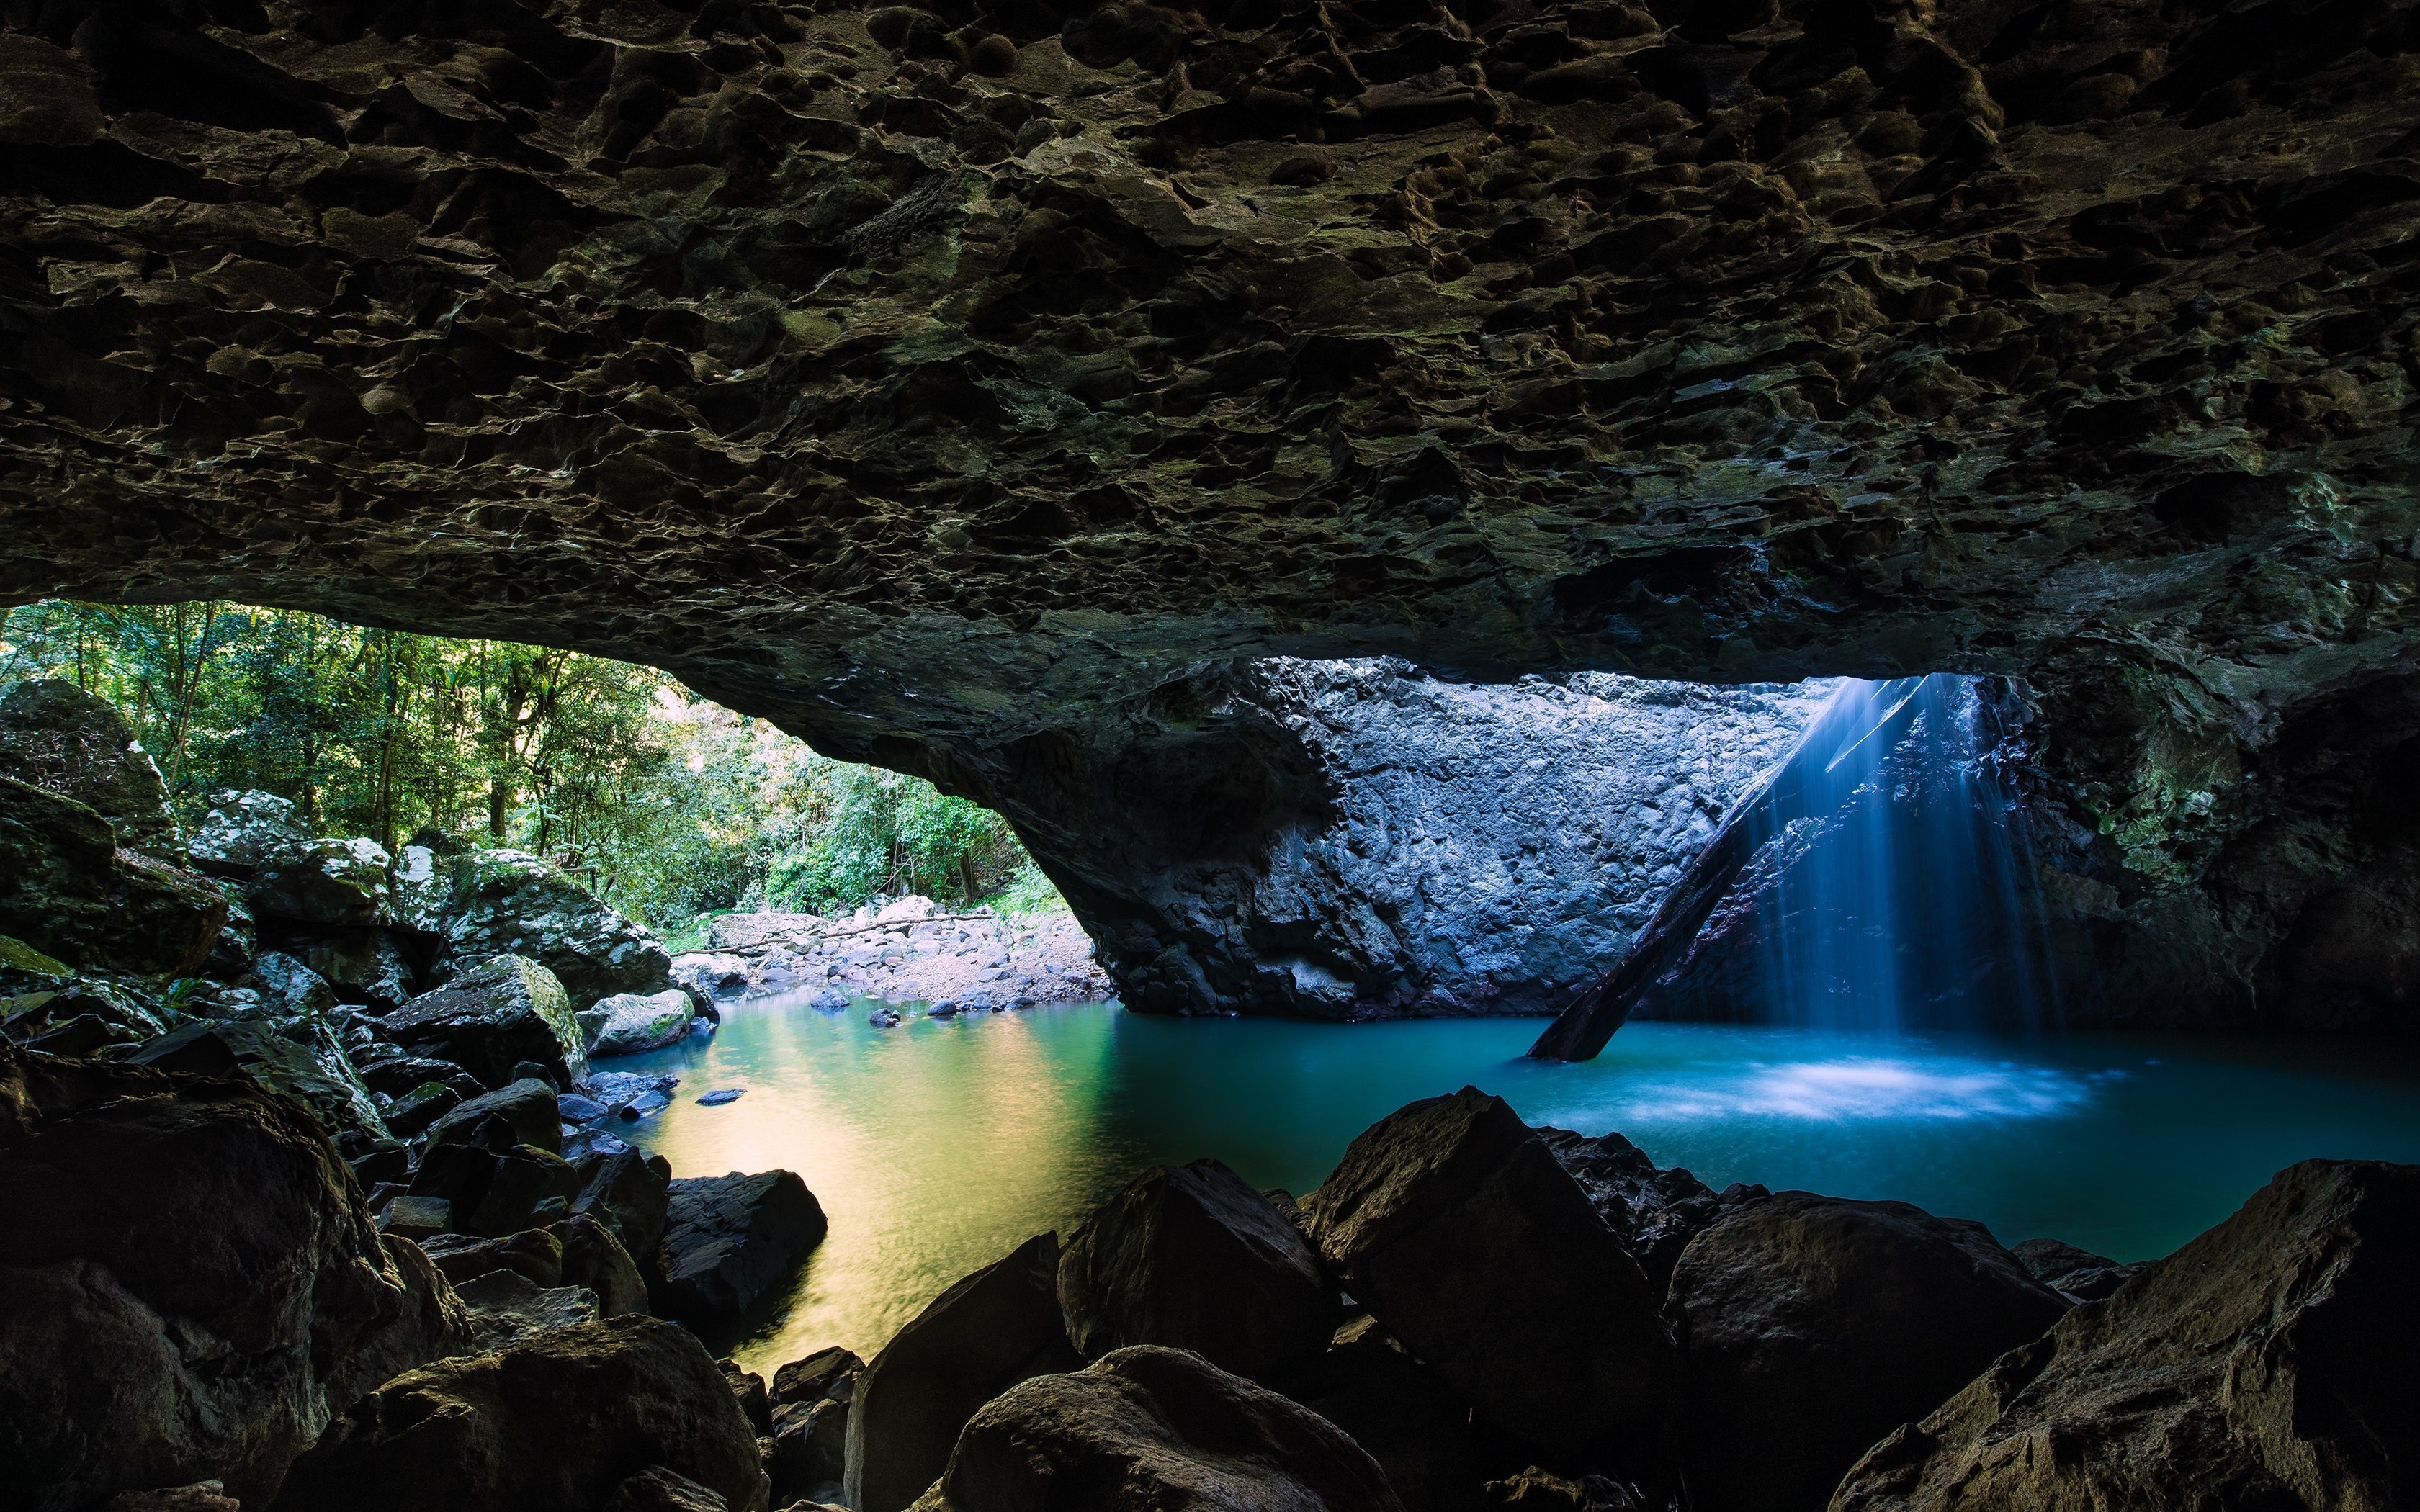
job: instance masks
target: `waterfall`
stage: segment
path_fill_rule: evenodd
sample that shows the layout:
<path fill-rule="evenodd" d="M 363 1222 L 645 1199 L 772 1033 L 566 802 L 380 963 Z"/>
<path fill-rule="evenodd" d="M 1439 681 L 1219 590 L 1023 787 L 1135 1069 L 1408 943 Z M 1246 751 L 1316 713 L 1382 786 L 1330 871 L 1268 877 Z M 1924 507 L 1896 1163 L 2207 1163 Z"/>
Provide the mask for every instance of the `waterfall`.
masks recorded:
<path fill-rule="evenodd" d="M 1885 1033 L 1919 1027 L 2039 1028 L 2055 1022 L 2056 1003 L 2017 776 L 2024 747 L 2009 687 L 1998 680 L 1933 674 L 1885 681 L 1844 680 L 1783 764 L 1735 809 L 1611 975 L 1583 995 L 1531 1049 L 1534 1057 L 1590 1058 L 1626 1017 L 1742 1021 Z"/>

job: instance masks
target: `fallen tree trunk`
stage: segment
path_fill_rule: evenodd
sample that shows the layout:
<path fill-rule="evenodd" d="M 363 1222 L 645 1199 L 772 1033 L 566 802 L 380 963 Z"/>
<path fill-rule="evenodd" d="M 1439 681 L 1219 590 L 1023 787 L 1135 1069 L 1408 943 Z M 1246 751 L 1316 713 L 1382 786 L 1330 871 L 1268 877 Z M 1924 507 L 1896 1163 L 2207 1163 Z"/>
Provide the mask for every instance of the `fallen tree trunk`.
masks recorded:
<path fill-rule="evenodd" d="M 1580 995 L 1532 1044 L 1528 1057 L 1576 1061 L 1593 1058 L 1627 1019 L 1642 995 L 1682 961 L 1709 917 L 1765 841 L 1791 820 L 1805 815 L 1811 778 L 1827 771 L 1869 739 L 1899 740 L 1912 720 L 1922 678 L 1903 678 L 1885 684 L 1873 700 L 1837 698 L 1817 717 L 1787 758 L 1731 807 L 1711 841 L 1670 890 L 1613 970 Z"/>

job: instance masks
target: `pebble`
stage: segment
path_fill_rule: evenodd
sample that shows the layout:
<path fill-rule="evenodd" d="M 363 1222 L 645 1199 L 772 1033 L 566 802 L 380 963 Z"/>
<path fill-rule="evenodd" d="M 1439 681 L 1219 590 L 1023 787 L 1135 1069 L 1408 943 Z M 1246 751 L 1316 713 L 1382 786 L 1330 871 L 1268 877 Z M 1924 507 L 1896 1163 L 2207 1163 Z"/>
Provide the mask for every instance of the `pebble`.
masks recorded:
<path fill-rule="evenodd" d="M 726 1104 L 737 1101 L 744 1093 L 744 1088 L 718 1088 L 702 1094 L 695 1100 L 700 1105 L 715 1106 Z"/>

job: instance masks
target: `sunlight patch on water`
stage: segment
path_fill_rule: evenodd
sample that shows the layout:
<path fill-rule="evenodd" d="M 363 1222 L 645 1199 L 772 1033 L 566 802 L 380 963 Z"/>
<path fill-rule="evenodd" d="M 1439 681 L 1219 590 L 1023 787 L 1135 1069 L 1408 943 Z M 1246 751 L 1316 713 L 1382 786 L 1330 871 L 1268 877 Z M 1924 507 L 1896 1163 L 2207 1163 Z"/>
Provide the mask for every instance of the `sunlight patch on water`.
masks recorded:
<path fill-rule="evenodd" d="M 2079 1113 L 2092 1102 L 2100 1076 L 2081 1076 L 2058 1068 L 1931 1057 L 1925 1059 L 1854 1056 L 1813 1061 L 1751 1062 L 1744 1066 L 1704 1067 L 1700 1076 L 1667 1079 L 1605 1110 L 1620 1126 L 1759 1117 L 1826 1121 L 1890 1119 L 1961 1120 L 2053 1118 Z"/>

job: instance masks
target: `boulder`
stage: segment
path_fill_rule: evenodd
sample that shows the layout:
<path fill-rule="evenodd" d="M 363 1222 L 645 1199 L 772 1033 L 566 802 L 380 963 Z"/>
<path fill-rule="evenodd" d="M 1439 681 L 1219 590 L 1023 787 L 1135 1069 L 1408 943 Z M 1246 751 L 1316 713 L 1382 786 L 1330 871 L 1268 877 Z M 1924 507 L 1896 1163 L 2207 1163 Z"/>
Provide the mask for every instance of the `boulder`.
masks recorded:
<path fill-rule="evenodd" d="M 727 1384 L 759 1438 L 772 1434 L 771 1406 L 765 1381 L 761 1375 L 744 1370 L 735 1360 L 727 1358 L 717 1361 Z"/>
<path fill-rule="evenodd" d="M 2037 1280 L 2080 1302 L 2103 1300 L 2144 1266 L 2141 1262 L 2122 1263 L 2054 1239 L 2033 1239 L 2011 1245 L 2011 1253 Z"/>
<path fill-rule="evenodd" d="M 1476 1504 L 1489 1456 L 1472 1429 L 1469 1405 L 1432 1370 L 1411 1358 L 1366 1317 L 1339 1332 L 1334 1348 L 1279 1384 L 1284 1394 L 1346 1432 L 1379 1463 L 1407 1512 L 1466 1512 Z"/>
<path fill-rule="evenodd" d="M 1746 1200 L 1771 1195 L 1761 1186 L 1736 1185 L 1721 1194 L 1714 1193 L 1684 1167 L 1657 1168 L 1644 1152 L 1617 1132 L 1590 1138 L 1567 1130 L 1542 1127 L 1538 1132 L 1556 1160 L 1578 1183 L 1593 1208 L 1638 1262 L 1652 1289 L 1661 1295 L 1688 1240 L 1730 1209 Z"/>
<path fill-rule="evenodd" d="M 371 1228 L 349 1175 L 308 1114 L 293 1100 L 243 1080 L 180 1075 L 148 1068 L 24 1057 L 0 1043 L 0 1198 L 10 1217 L 0 1236 L 0 1415 L 10 1504 L 47 1511 L 94 1505 L 114 1494 L 221 1478 L 246 1505 L 267 1500 L 289 1463 L 369 1376 L 402 1369 L 451 1346 L 461 1316 L 426 1259 Z"/>
<path fill-rule="evenodd" d="M 1072 1343 L 1087 1359 L 1097 1359 L 1117 1349 L 1145 1343 L 1193 1350 L 1220 1367 L 1264 1382 L 1323 1352 L 1336 1322 L 1336 1295 L 1307 1239 L 1264 1196 L 1218 1160 L 1203 1160 L 1175 1168 L 1152 1166 L 1090 1216 L 1063 1248 L 1056 1285 Z"/>
<path fill-rule="evenodd" d="M 697 1015 L 688 993 L 675 987 L 653 995 L 617 994 L 600 999 L 581 1018 L 584 1026 L 597 1014 L 595 1033 L 587 1054 L 600 1058 L 661 1049 L 677 1043 L 688 1035 Z"/>
<path fill-rule="evenodd" d="M 392 918 L 387 879 L 392 857 L 375 841 L 365 838 L 320 838 L 286 842 L 262 854 L 245 888 L 246 902 L 257 918 L 316 925 L 371 926 Z"/>
<path fill-rule="evenodd" d="M 939 1482 L 915 1504 L 918 1512 L 1019 1512 L 1046 1506 L 1056 1512 L 1158 1512 L 1171 1508 L 1244 1508 L 1315 1512 L 1401 1512 L 1402 1505 L 1378 1464 L 1345 1433 L 1315 1413 L 1184 1350 L 1147 1346 L 1116 1350 L 1079 1373 L 1043 1376 L 1016 1385 L 975 1412 L 959 1437 Z"/>
<path fill-rule="evenodd" d="M 331 1411 L 349 1402 L 398 1374 L 428 1361 L 464 1352 L 473 1347 L 473 1335 L 469 1311 L 448 1279 L 410 1236 L 390 1231 L 380 1233 L 380 1244 L 404 1291 L 394 1319 L 352 1350 L 333 1361 L 326 1393 Z"/>
<path fill-rule="evenodd" d="M 582 1185 L 571 1203 L 571 1213 L 594 1217 L 618 1239 L 631 1257 L 655 1256 L 668 1222 L 671 1179 L 669 1164 L 660 1156 L 625 1149 L 587 1157 L 576 1168 Z"/>
<path fill-rule="evenodd" d="M 1676 1356 L 1654 1294 L 1641 1270 L 1539 1138 L 1499 1099 L 1469 1088 L 1408 1105 L 1355 1138 L 1336 1170 L 1303 1205 L 1322 1256 L 1357 1301 L 1497 1427 L 1550 1450 L 1571 1453 L 1638 1448 L 1657 1438 L 1677 1381 Z"/>
<path fill-rule="evenodd" d="M 1068 1342 L 1056 1291 L 1059 1247 L 1055 1235 L 1044 1234 L 952 1286 L 893 1336 L 858 1378 L 848 1422 L 843 1502 L 859 1512 L 896 1512 L 915 1500 L 941 1474 L 963 1427 L 985 1403 L 1029 1377 L 1075 1368 L 1080 1362 Z"/>
<path fill-rule="evenodd" d="M 542 1288 L 564 1285 L 564 1256 L 561 1241 L 549 1230 L 532 1229 L 498 1238 L 484 1238 L 458 1233 L 442 1233 L 422 1242 L 421 1247 L 433 1264 L 457 1288 L 497 1270 L 512 1270 Z"/>
<path fill-rule="evenodd" d="M 519 1144 L 561 1153 L 561 1130 L 556 1091 L 547 1082 L 528 1077 L 460 1103 L 428 1126 L 429 1144 L 473 1143 L 499 1151 Z"/>
<path fill-rule="evenodd" d="M 290 801 L 258 790 L 239 792 L 230 790 L 212 794 L 210 810 L 184 850 L 194 869 L 213 876 L 243 882 L 252 879 L 265 856 L 288 846 L 307 842 L 311 838 Z"/>
<path fill-rule="evenodd" d="M 337 998 L 330 983 L 303 962 L 283 952 L 271 951 L 261 954 L 255 963 L 248 980 L 262 998 L 261 1011 L 273 1018 L 321 1014 L 337 1006 Z"/>
<path fill-rule="evenodd" d="M 1843 1478 L 1830 1504 L 1835 1512 L 1945 1512 L 1948 1509 L 2123 1507 L 2134 1512 L 2270 1508 L 2393 1508 L 2420 1504 L 2420 1393 L 2411 1365 L 2419 1356 L 2420 1165 L 2310 1160 L 2284 1170 L 2232 1216 L 2142 1271 L 2106 1301 L 2071 1309 L 2044 1337 L 2003 1356 L 1934 1412 L 1877 1443 Z"/>
<path fill-rule="evenodd" d="M 717 1492 L 661 1466 L 654 1466 L 625 1480 L 604 1504 L 603 1512 L 727 1512 L 730 1504 Z"/>
<path fill-rule="evenodd" d="M 675 1180 L 669 1186 L 666 1225 L 658 1248 L 659 1310 L 666 1316 L 697 1322 L 727 1322 L 737 1319 L 763 1298 L 785 1285 L 827 1231 L 827 1219 L 818 1202 L 795 1172 L 776 1171 Z"/>
<path fill-rule="evenodd" d="M 446 1145 L 428 1148 L 408 1189 L 411 1196 L 443 1198 L 451 1204 L 451 1227 L 465 1234 L 499 1237 L 557 1222 L 570 1215 L 568 1206 L 582 1185 L 578 1172 L 559 1156 L 536 1147 L 516 1146 L 500 1153 L 471 1145 Z"/>
<path fill-rule="evenodd" d="M 119 843 L 139 851 L 163 854 L 175 837 L 163 778 L 123 715 L 111 703 L 67 682 L 37 679 L 20 683 L 0 704 L 0 775 L 41 788 L 89 807 L 115 828 Z"/>
<path fill-rule="evenodd" d="M 723 952 L 702 951 L 686 953 L 670 959 L 669 971 L 675 983 L 704 1002 L 744 995 L 750 984 L 749 965 L 744 957 Z"/>
<path fill-rule="evenodd" d="M 474 964 L 502 951 L 527 957 L 552 970 L 574 1000 L 585 1003 L 620 993 L 652 994 L 672 987 L 668 956 L 656 937 L 538 857 L 515 850 L 478 850 L 450 863 L 452 883 L 443 932 L 448 960 Z"/>
<path fill-rule="evenodd" d="M 466 1310 L 474 1348 L 482 1353 L 510 1350 L 547 1333 L 597 1321 L 601 1315 L 597 1297 L 582 1287 L 542 1287 L 516 1270 L 496 1269 L 457 1285 L 456 1289 Z"/>
<path fill-rule="evenodd" d="M 610 1318 L 648 1311 L 646 1288 L 634 1259 L 613 1232 L 596 1218 L 582 1212 L 554 1224 L 547 1230 L 559 1242 L 562 1257 L 562 1283 L 586 1288 L 597 1295 L 601 1316 Z"/>
<path fill-rule="evenodd" d="M 331 927 L 288 938 L 286 949 L 328 982 L 339 1001 L 365 1005 L 380 1014 L 393 1011 L 412 997 L 417 974 L 393 931 L 380 928 L 338 929 Z"/>
<path fill-rule="evenodd" d="M 793 1498 L 839 1496 L 845 1479 L 848 1418 L 863 1362 L 851 1351 L 834 1347 L 780 1366 L 768 1392 L 773 1410 L 772 1446 L 767 1458 L 777 1504 Z"/>
<path fill-rule="evenodd" d="M 524 1060 L 544 1066 L 561 1086 L 570 1086 L 585 1070 L 578 1028 L 561 984 L 549 969 L 520 956 L 500 955 L 455 977 L 444 986 L 413 998 L 378 1023 L 378 1034 L 408 1054 L 445 1060 L 463 1067 L 486 1088 L 499 1088 L 515 1080 L 514 1068 Z"/>
<path fill-rule="evenodd" d="M 426 1082 L 393 1099 L 375 1093 L 389 1131 L 396 1138 L 407 1140 L 417 1138 L 448 1112 L 460 1105 L 464 1099 L 453 1088 L 441 1082 Z"/>
<path fill-rule="evenodd" d="M 145 975 L 188 976 L 209 959 L 228 913 L 225 896 L 206 879 L 118 846 L 111 824 L 88 806 L 10 778 L 0 778 L 0 931 L 69 965 Z"/>
<path fill-rule="evenodd" d="M 291 1470 L 275 1512 L 602 1512 L 633 1476 L 660 1466 L 709 1490 L 736 1512 L 759 1512 L 768 1496 L 754 1437 L 706 1349 L 685 1328 L 636 1315 L 551 1331 L 504 1352 L 442 1361 L 396 1377 L 347 1410 Z"/>
<path fill-rule="evenodd" d="M 9 1039 L 56 1054 L 37 1042 L 79 1020 L 89 1021 L 98 1043 L 140 1043 L 163 1033 L 169 1016 L 163 1006 L 119 981 L 71 977 L 53 980 L 54 984 L 0 1000 L 0 1027 Z"/>
<path fill-rule="evenodd" d="M 420 837 L 414 836 L 415 843 L 407 843 L 398 852 L 389 878 L 390 906 L 398 926 L 421 936 L 442 941 L 453 894 L 454 877 L 449 859 L 431 847 L 416 842 Z"/>
<path fill-rule="evenodd" d="M 2070 1304 L 2039 1282 L 1978 1223 L 1935 1217 L 1905 1203 L 1858 1201 L 1785 1191 L 1727 1214 L 1690 1242 L 1674 1273 L 1668 1305 L 1684 1343 L 1689 1401 L 1683 1464 L 1697 1504 L 1708 1512 L 1790 1512 L 1821 1503 L 1863 1451 L 1897 1426 L 1931 1412 L 2001 1353 L 2037 1338 L 2062 1317 Z"/>
<path fill-rule="evenodd" d="M 265 1022 L 230 1022 L 196 1018 L 134 1050 L 126 1059 L 132 1064 L 212 1076 L 245 1075 L 294 1097 L 308 1107 L 329 1136 L 343 1145 L 388 1139 L 392 1134 L 366 1087 L 359 1079 L 336 1037 L 324 1021 L 306 1017 L 281 1028 Z"/>

